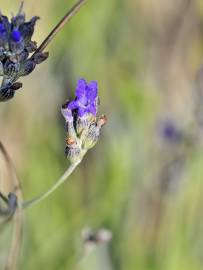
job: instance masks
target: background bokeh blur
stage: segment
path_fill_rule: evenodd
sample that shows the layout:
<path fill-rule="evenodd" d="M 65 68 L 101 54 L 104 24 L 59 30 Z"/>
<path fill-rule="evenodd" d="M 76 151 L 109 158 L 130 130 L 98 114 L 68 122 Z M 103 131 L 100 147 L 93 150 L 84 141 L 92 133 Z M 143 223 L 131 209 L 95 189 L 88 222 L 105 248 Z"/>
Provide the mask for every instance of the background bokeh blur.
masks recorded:
<path fill-rule="evenodd" d="M 53 270 L 73 269 L 104 270 L 203 270 L 203 217 L 202 213 L 203 193 L 202 119 L 203 85 L 201 66 L 203 53 L 203 0 L 90 0 L 63 30 L 59 33 L 47 49 L 50 53 L 49 59 L 42 64 L 29 76 L 22 79 L 23 87 L 10 102 L 0 104 L 0 139 L 7 148 L 13 160 L 22 184 L 24 199 L 29 199 L 47 189 L 65 171 L 67 164 L 64 153 L 65 139 L 64 121 L 59 109 L 64 100 L 73 96 L 77 80 L 82 77 L 88 80 L 99 80 L 100 112 L 108 116 L 108 123 L 103 129 L 100 141 L 86 156 L 82 163 L 71 177 L 71 181 L 65 184 L 46 200 L 25 212 L 24 238 L 20 259 L 20 270 L 46 269 Z M 24 9 L 28 18 L 38 14 L 42 19 L 37 22 L 34 39 L 39 44 L 51 29 L 72 5 L 74 0 L 64 1 L 46 0 L 40 1 L 30 0 L 25 2 Z M 106 227 L 112 234 L 112 240 L 108 243 L 97 245 L 93 248 L 94 256 L 87 256 L 86 248 L 81 239 L 81 231 L 88 226 L 96 231 Z M 0 230 L 0 260 L 5 257 L 9 244 L 11 227 Z M 3 13 L 8 15 L 18 10 L 19 1 L 6 1 L 0 0 L 0 7 Z"/>

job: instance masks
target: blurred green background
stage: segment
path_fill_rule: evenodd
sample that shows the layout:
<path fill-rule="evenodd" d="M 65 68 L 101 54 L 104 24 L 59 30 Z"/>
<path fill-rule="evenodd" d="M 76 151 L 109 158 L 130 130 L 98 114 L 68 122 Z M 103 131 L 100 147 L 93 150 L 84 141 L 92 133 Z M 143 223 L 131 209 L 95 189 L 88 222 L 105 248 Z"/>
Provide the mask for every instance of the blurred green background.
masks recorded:
<path fill-rule="evenodd" d="M 100 141 L 85 157 L 82 163 L 71 177 L 71 181 L 65 184 L 46 200 L 25 212 L 24 236 L 19 269 L 26 270 L 42 269 L 57 270 L 69 269 L 108 270 L 203 270 L 203 217 L 202 213 L 203 193 L 203 184 L 202 129 L 200 124 L 202 99 L 201 83 L 196 83 L 197 72 L 202 65 L 203 45 L 203 2 L 199 0 L 89 0 L 76 16 L 64 28 L 56 37 L 47 49 L 51 56 L 31 74 L 22 79 L 23 89 L 18 92 L 13 100 L 6 103 L 1 103 L 0 114 L 1 131 L 0 138 L 10 153 L 22 183 L 24 199 L 29 199 L 50 187 L 69 165 L 64 155 L 65 139 L 64 121 L 59 108 L 67 98 L 73 97 L 77 80 L 82 77 L 88 80 L 97 80 L 99 84 L 100 105 L 99 112 L 108 115 L 108 123 L 103 129 Z M 40 43 L 46 35 L 72 5 L 74 0 L 65 1 L 45 0 L 38 2 L 30 0 L 25 2 L 24 9 L 28 19 L 34 15 L 40 16 L 41 20 L 37 22 L 33 39 Z M 88 226 L 96 230 L 106 227 L 112 234 L 112 239 L 108 244 L 94 245 L 95 256 L 86 258 L 88 262 L 83 263 L 86 248 L 81 239 L 81 231 Z M 168 119 L 177 125 L 184 135 L 182 140 L 174 141 L 164 137 L 161 131 L 163 123 Z M 2 14 L 9 14 L 18 10 L 20 1 L 0 1 Z M 1 257 L 5 253 L 3 247 L 8 245 L 10 229 L 1 230 Z"/>

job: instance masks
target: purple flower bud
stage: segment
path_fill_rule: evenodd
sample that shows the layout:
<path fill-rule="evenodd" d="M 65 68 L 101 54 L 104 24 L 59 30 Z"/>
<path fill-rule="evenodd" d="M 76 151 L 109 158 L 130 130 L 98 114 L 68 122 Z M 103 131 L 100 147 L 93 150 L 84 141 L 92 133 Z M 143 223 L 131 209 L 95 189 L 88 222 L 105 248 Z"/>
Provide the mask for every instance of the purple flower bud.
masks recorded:
<path fill-rule="evenodd" d="M 1 15 L 0 16 L 0 24 L 4 25 L 2 26 L 2 30 L 6 32 L 10 32 L 11 26 L 10 22 L 9 21 L 7 16 Z"/>
<path fill-rule="evenodd" d="M 19 72 L 20 76 L 25 76 L 29 74 L 35 69 L 36 65 L 37 64 L 33 63 L 35 62 L 29 59 L 28 59 L 23 63 L 22 64 Z"/>
<path fill-rule="evenodd" d="M 3 23 L 0 23 L 0 38 L 2 34 L 3 36 L 6 32 L 6 29 Z"/>
<path fill-rule="evenodd" d="M 10 77 L 15 77 L 18 73 L 20 69 L 20 64 L 18 63 L 14 63 L 9 60 L 7 60 L 4 65 L 4 74 Z"/>
<path fill-rule="evenodd" d="M 21 31 L 15 30 L 14 29 L 11 33 L 11 40 L 15 42 L 19 42 L 21 40 L 22 36 L 20 32 Z"/>
<path fill-rule="evenodd" d="M 31 40 L 31 38 L 34 32 L 34 28 L 36 21 L 40 18 L 36 16 L 34 16 L 30 21 L 23 24 L 19 27 L 20 32 L 21 32 L 23 37 L 26 42 Z"/>
<path fill-rule="evenodd" d="M 2 21 L 0 24 L 0 46 L 4 47 L 7 42 L 7 31 L 4 23 Z"/>
<path fill-rule="evenodd" d="M 0 101 L 6 101 L 12 98 L 13 98 L 14 94 L 15 94 L 15 90 L 11 88 L 11 85 L 13 84 L 9 83 L 8 84 L 2 87 L 1 86 L 0 93 Z"/>

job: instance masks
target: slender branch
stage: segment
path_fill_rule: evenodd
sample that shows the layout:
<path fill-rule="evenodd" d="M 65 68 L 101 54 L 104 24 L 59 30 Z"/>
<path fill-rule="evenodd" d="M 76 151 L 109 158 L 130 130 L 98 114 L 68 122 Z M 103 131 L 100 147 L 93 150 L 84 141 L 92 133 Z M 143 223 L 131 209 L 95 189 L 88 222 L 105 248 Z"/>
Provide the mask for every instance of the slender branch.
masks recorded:
<path fill-rule="evenodd" d="M 70 165 L 63 175 L 59 178 L 56 182 L 49 190 L 42 194 L 29 201 L 25 202 L 22 203 L 21 207 L 23 208 L 27 208 L 37 204 L 43 200 L 45 199 L 58 188 L 61 184 L 65 182 L 75 169 L 79 164 L 81 161 L 81 160 L 77 162 Z"/>
<path fill-rule="evenodd" d="M 15 212 L 16 208 L 16 204 L 15 200 L 17 200 L 17 197 L 22 200 L 22 192 L 19 179 L 18 179 L 15 168 L 11 159 L 6 149 L 2 143 L 0 141 L 0 151 L 4 157 L 8 172 L 9 172 L 9 179 L 10 185 L 12 188 L 12 190 L 10 190 L 10 194 L 8 198 L 1 193 L 0 194 L 1 199 L 7 204 L 8 209 L 5 210 L 5 220 L 2 222 L 4 223 L 10 220 Z"/>
<path fill-rule="evenodd" d="M 17 263 L 19 258 L 20 248 L 22 242 L 23 228 L 23 214 L 21 209 L 17 208 L 15 212 L 15 216 L 14 213 L 9 213 L 9 214 L 8 218 L 4 221 L 7 222 L 14 215 L 14 224 L 13 230 L 12 241 L 11 246 L 6 265 L 6 269 L 10 269 L 13 270 L 17 269 Z M 14 192 L 18 199 L 23 200 L 22 197 L 22 192 L 20 182 L 17 176 L 15 168 L 11 159 L 6 149 L 2 143 L 0 141 L 0 152 L 2 153 L 8 168 L 8 171 L 10 175 L 10 181 L 13 188 L 12 189 L 13 193 Z M 3 196 L 1 196 L 2 200 L 4 197 L 7 201 L 7 205 L 9 203 L 9 199 L 8 199 Z M 13 194 L 11 194 L 12 198 L 10 197 L 11 200 L 15 199 Z"/>
<path fill-rule="evenodd" d="M 0 198 L 7 204 L 8 203 L 8 199 L 0 192 Z"/>
<path fill-rule="evenodd" d="M 79 0 L 65 15 L 53 29 L 49 34 L 38 48 L 34 53 L 32 56 L 32 58 L 38 53 L 44 51 L 44 50 L 47 46 L 57 34 L 72 17 L 79 11 L 82 6 L 82 5 L 86 3 L 86 0 Z"/>

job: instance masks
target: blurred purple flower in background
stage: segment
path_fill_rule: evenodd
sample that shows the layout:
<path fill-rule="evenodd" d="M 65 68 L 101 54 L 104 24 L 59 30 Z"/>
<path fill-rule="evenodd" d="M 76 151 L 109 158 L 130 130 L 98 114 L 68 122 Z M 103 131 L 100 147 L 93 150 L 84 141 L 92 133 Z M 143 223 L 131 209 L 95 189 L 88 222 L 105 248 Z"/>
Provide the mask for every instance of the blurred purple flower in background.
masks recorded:
<path fill-rule="evenodd" d="M 180 141 L 182 137 L 182 133 L 181 130 L 177 127 L 176 123 L 171 120 L 166 120 L 161 123 L 160 132 L 163 139 L 169 142 L 178 142 Z"/>

